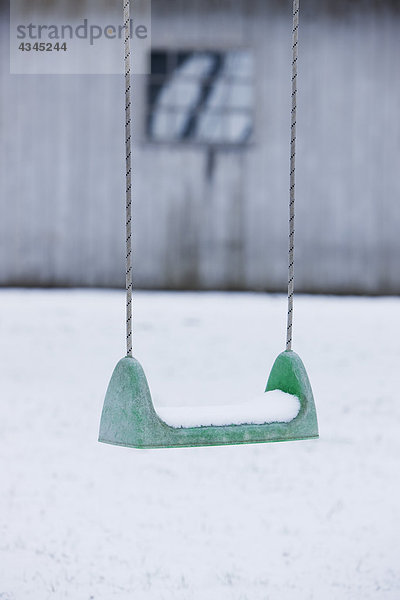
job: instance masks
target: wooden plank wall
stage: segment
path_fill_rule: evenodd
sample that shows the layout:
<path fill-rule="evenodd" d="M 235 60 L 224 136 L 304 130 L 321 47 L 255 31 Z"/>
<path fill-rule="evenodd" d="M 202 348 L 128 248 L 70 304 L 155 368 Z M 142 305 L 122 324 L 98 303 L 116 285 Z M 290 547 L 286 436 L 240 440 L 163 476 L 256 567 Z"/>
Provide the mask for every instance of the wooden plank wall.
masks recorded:
<path fill-rule="evenodd" d="M 145 86 L 144 77 L 135 77 L 135 136 L 137 141 L 134 155 L 135 253 L 135 282 L 139 287 L 171 288 L 284 290 L 286 275 L 289 113 L 290 87 L 290 3 L 269 5 L 263 0 L 210 2 L 153 0 L 153 47 L 221 48 L 246 47 L 254 51 L 256 129 L 253 143 L 245 150 L 211 151 L 201 147 L 149 144 L 143 130 Z M 400 53 L 399 18 L 395 11 L 325 13 L 321 2 L 304 16 L 301 29 L 298 133 L 297 290 L 336 293 L 400 293 L 400 237 L 400 180 L 398 176 L 400 149 L 400 81 L 397 64 Z M 0 23 L 0 285 L 124 286 L 124 237 L 123 82 L 121 76 L 11 76 L 8 72 L 8 23 L 4 17 Z"/>

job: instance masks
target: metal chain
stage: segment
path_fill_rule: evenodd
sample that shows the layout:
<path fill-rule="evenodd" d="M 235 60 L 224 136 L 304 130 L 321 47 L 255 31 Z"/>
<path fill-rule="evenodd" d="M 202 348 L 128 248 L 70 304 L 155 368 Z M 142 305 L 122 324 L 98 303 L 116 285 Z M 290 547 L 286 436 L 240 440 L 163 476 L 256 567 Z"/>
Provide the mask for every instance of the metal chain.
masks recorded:
<path fill-rule="evenodd" d="M 125 53 L 125 106 L 126 118 L 125 125 L 126 157 L 126 289 L 127 293 L 126 314 L 127 355 L 132 357 L 132 291 L 133 287 L 132 268 L 132 209 L 131 186 L 132 163 L 131 140 L 131 69 L 130 60 L 131 56 L 130 49 L 130 0 L 124 0 Z M 296 140 L 297 85 L 298 36 L 299 18 L 299 0 L 293 0 L 293 34 L 292 85 L 291 136 L 290 169 L 290 192 L 289 215 L 289 254 L 288 277 L 288 304 L 286 349 L 291 351 L 292 345 L 294 278 L 294 237 L 295 231 L 294 227 L 295 211 L 295 174 Z"/>
<path fill-rule="evenodd" d="M 131 128 L 131 63 L 130 40 L 130 0 L 124 0 L 123 10 L 124 14 L 125 40 L 124 39 L 125 59 L 125 134 L 126 156 L 126 328 L 127 356 L 132 356 L 132 294 L 133 288 L 132 265 L 132 200 L 131 191 L 132 183 L 131 179 L 132 171 Z"/>
<path fill-rule="evenodd" d="M 292 77 L 292 98 L 291 121 L 290 167 L 290 192 L 289 215 L 289 239 L 288 272 L 288 304 L 287 327 L 286 350 L 292 350 L 293 309 L 294 285 L 294 256 L 295 214 L 295 180 L 296 138 L 296 123 L 297 101 L 297 71 L 298 49 L 299 6 L 299 0 L 293 0 L 293 38 Z"/>

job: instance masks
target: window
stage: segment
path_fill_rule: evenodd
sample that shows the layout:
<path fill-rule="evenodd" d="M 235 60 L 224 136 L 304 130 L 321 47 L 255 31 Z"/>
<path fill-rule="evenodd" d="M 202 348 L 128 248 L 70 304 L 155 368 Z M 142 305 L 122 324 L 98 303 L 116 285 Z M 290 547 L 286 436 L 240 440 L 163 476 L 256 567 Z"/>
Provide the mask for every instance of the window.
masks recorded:
<path fill-rule="evenodd" d="M 203 51 L 172 51 L 154 50 L 151 54 L 151 74 L 148 79 L 147 113 L 147 136 L 153 141 L 186 142 L 194 142 L 210 144 L 243 144 L 249 141 L 253 130 L 253 86 L 252 79 L 253 63 L 251 54 L 247 51 L 237 50 L 223 52 Z"/>

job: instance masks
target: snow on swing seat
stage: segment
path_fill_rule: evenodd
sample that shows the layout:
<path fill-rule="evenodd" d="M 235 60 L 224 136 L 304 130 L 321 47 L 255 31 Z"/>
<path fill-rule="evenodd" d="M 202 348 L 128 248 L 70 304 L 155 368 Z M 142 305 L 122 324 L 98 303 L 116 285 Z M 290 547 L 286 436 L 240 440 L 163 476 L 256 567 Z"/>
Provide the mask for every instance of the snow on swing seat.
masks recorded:
<path fill-rule="evenodd" d="M 210 426 L 243 425 L 247 424 L 260 425 L 266 423 L 287 423 L 296 418 L 300 410 L 300 402 L 298 397 L 279 390 L 274 390 L 260 394 L 249 401 L 241 404 L 192 406 L 155 406 L 158 416 L 168 425 L 175 428 L 188 427 L 192 428 Z"/>

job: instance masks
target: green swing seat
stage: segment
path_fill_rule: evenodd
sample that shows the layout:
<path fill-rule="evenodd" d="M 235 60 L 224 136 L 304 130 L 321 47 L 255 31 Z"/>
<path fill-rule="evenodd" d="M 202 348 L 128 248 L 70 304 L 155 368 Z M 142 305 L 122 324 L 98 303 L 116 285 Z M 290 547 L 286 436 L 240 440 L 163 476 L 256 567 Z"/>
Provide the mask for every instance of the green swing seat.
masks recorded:
<path fill-rule="evenodd" d="M 164 422 L 155 411 L 146 377 L 140 363 L 132 357 L 124 357 L 117 364 L 107 390 L 100 425 L 99 442 L 141 449 L 190 447 L 273 442 L 311 439 L 318 437 L 318 426 L 312 390 L 305 368 L 299 356 L 292 351 L 285 351 L 278 356 L 271 371 L 265 391 L 279 390 L 298 397 L 300 402 L 300 409 L 296 417 L 291 421 L 260 424 L 239 424 L 216 426 L 182 427 L 173 427 Z"/>

